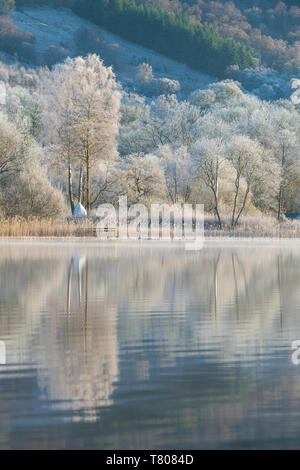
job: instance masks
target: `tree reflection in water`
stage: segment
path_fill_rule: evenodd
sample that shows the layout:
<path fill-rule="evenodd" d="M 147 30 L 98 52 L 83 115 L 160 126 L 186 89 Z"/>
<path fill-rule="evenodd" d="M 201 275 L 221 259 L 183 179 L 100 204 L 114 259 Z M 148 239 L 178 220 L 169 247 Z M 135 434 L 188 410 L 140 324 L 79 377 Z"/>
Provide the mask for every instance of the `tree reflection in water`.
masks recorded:
<path fill-rule="evenodd" d="M 9 245 L 0 247 L 0 338 L 7 346 L 7 366 L 0 366 L 0 378 L 10 384 L 14 392 L 8 397 L 0 381 L 0 445 L 14 435 L 17 442 L 33 442 L 32 425 L 38 421 L 44 430 L 46 448 L 54 445 L 49 429 L 54 422 L 64 423 L 67 439 L 61 447 L 76 445 L 77 441 L 71 438 L 75 425 L 84 423 L 92 427 L 77 432 L 92 447 L 113 445 L 118 448 L 170 446 L 221 447 L 250 439 L 258 445 L 266 439 L 271 443 L 283 435 L 290 436 L 289 443 L 300 436 L 300 426 L 291 415 L 297 417 L 300 392 L 298 372 L 290 362 L 290 342 L 300 338 L 300 251 L 291 247 L 227 247 L 213 246 L 196 253 L 185 252 L 181 245 L 92 245 Z M 23 413 L 29 423 L 22 437 L 18 434 L 21 424 L 14 414 L 21 402 Z M 20 396 L 30 377 L 32 381 L 25 401 L 20 402 Z"/>

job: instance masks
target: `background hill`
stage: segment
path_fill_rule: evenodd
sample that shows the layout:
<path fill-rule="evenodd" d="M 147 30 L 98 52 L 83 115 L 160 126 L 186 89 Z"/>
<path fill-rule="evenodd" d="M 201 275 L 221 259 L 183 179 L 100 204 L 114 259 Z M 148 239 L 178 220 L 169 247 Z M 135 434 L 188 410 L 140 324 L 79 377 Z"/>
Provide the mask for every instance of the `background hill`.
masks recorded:
<path fill-rule="evenodd" d="M 165 92 L 176 92 L 184 95 L 195 89 L 205 87 L 207 83 L 218 79 L 184 65 L 184 57 L 181 62 L 172 60 L 156 52 L 151 47 L 145 48 L 140 46 L 108 31 L 66 9 L 56 8 L 22 8 L 19 4 L 29 3 L 22 0 L 18 0 L 17 4 L 22 10 L 18 9 L 13 13 L 0 16 L 0 50 L 7 55 L 2 54 L 2 60 L 8 64 L 16 61 L 33 66 L 46 65 L 50 66 L 62 61 L 68 56 L 72 57 L 94 51 L 103 58 L 106 65 L 112 65 L 123 86 L 127 91 L 139 91 L 140 86 L 136 80 L 138 66 L 144 63 L 151 65 L 154 75 L 150 85 L 142 90 L 144 94 L 152 96 Z M 271 100 L 290 97 L 291 91 L 289 84 L 291 78 L 298 76 L 298 55 L 299 42 L 280 39 L 269 40 L 265 37 L 261 39 L 266 51 L 265 55 L 257 60 L 257 66 L 242 68 L 236 65 L 230 66 L 223 70 L 224 76 L 239 81 L 245 89 L 262 98 Z M 247 27 L 245 17 L 239 12 L 232 2 L 205 2 L 198 0 L 197 7 L 198 15 L 193 15 L 196 22 L 200 14 L 200 4 L 205 6 L 205 14 L 202 18 L 202 25 L 213 24 L 224 36 L 230 33 L 235 34 L 237 39 L 243 40 L 242 31 L 248 31 L 247 35 L 258 34 L 258 29 Z M 162 4 L 167 8 L 182 8 L 183 12 L 190 11 L 192 7 L 175 0 Z M 298 31 L 298 22 L 292 21 L 290 30 Z M 165 78 L 179 81 L 179 86 L 175 83 L 165 82 Z M 48 0 L 39 0 L 35 3 L 49 3 Z M 75 6 L 74 2 L 70 0 L 66 5 Z M 247 2 L 252 4 L 252 10 L 259 7 L 253 6 L 256 2 Z M 58 5 L 62 2 L 53 0 L 53 4 Z M 290 9 L 284 9 L 285 14 L 290 14 Z M 300 8 L 293 7 L 295 15 Z M 250 13 L 244 4 L 244 11 Z M 259 57 L 258 48 L 254 53 Z M 275 69 L 269 66 L 268 64 L 275 65 Z M 269 5 L 276 3 L 270 0 Z M 232 13 L 226 16 L 225 11 Z M 93 4 L 99 1 L 93 0 Z"/>
<path fill-rule="evenodd" d="M 231 37 L 242 43 L 250 44 L 254 50 L 254 54 L 262 65 L 271 67 L 282 73 L 296 73 L 300 64 L 300 2 L 296 0 L 285 1 L 273 0 L 219 0 L 215 1 L 201 0 L 152 0 L 156 4 L 169 11 L 180 12 L 187 15 L 196 23 L 202 26 L 207 25 L 216 28 L 223 37 Z M 147 5 L 149 0 L 137 0 Z"/>
<path fill-rule="evenodd" d="M 195 71 L 185 65 L 167 58 L 150 50 L 129 42 L 96 26 L 87 20 L 80 18 L 69 10 L 59 9 L 32 8 L 21 11 L 15 11 L 12 17 L 12 22 L 19 33 L 30 38 L 31 51 L 30 56 L 34 58 L 34 65 L 46 65 L 50 66 L 62 61 L 68 56 L 73 57 L 90 52 L 97 52 L 107 65 L 112 65 L 119 81 L 124 89 L 131 92 L 135 91 L 152 96 L 166 92 L 177 92 L 184 95 L 198 88 L 204 88 L 210 83 L 216 81 L 214 77 Z M 146 85 L 142 76 L 138 76 L 139 68 L 142 64 L 147 64 L 152 67 L 151 82 Z M 16 61 L 16 54 L 10 54 L 2 58 L 10 62 Z M 26 62 L 27 57 L 20 54 L 19 58 L 21 62 Z"/>

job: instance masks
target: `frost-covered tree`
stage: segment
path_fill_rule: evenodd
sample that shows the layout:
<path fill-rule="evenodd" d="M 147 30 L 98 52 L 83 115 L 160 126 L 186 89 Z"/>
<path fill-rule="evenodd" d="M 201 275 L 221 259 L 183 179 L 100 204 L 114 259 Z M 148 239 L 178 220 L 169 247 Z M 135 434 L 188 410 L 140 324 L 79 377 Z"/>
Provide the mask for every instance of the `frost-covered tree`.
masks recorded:
<path fill-rule="evenodd" d="M 149 137 L 142 125 L 142 120 L 147 118 L 150 112 L 149 107 L 145 102 L 145 98 L 133 93 L 129 94 L 127 93 L 123 93 L 120 110 L 121 119 L 120 120 L 119 145 L 119 151 L 121 155 L 126 155 L 141 151 L 142 152 L 150 148 L 148 143 L 149 141 Z"/>
<path fill-rule="evenodd" d="M 278 188 L 277 201 L 278 205 L 277 216 L 279 221 L 282 217 L 282 212 L 284 208 L 284 202 L 287 191 L 297 182 L 300 184 L 300 179 L 299 142 L 295 133 L 290 130 L 285 129 L 278 132 L 273 146 L 275 157 L 279 167 L 278 182 Z"/>
<path fill-rule="evenodd" d="M 215 95 L 215 102 L 220 103 L 224 104 L 229 100 L 236 98 L 241 98 L 243 94 L 240 88 L 240 83 L 237 82 L 232 80 L 222 80 L 224 81 L 214 83 L 210 85 L 209 86 L 209 90 L 213 92 Z"/>
<path fill-rule="evenodd" d="M 55 67 L 51 73 L 45 75 L 41 85 L 45 103 L 45 112 L 43 117 L 45 124 L 45 136 L 44 140 L 46 144 L 52 148 L 52 159 L 51 163 L 55 168 L 57 172 L 67 169 L 67 184 L 70 207 L 73 214 L 75 206 L 75 202 L 73 176 L 73 172 L 75 165 L 78 167 L 79 158 L 78 141 L 75 134 L 75 120 L 74 93 L 75 89 L 72 77 L 66 74 L 66 68 L 61 65 Z M 78 201 L 82 203 L 82 169 L 79 176 L 78 189 Z"/>
<path fill-rule="evenodd" d="M 209 89 L 207 90 L 196 90 L 190 94 L 189 99 L 190 102 L 195 106 L 199 107 L 201 110 L 206 111 L 215 103 L 216 99 L 216 94 L 213 90 Z"/>
<path fill-rule="evenodd" d="M 192 188 L 191 190 L 193 176 L 190 166 L 190 157 L 186 147 L 173 148 L 168 145 L 159 147 L 156 153 L 164 170 L 166 187 L 168 198 L 172 204 L 181 203 L 187 203 L 191 195 Z"/>
<path fill-rule="evenodd" d="M 97 207 L 104 200 L 110 200 L 115 198 L 117 191 L 121 191 L 120 176 L 120 170 L 118 165 L 118 161 L 104 160 L 100 160 L 96 165 L 94 169 L 95 170 L 91 184 L 91 191 L 90 208 L 92 209 Z M 84 204 L 86 199 L 83 199 Z"/>
<path fill-rule="evenodd" d="M 165 96 L 163 95 L 152 101 L 150 105 L 144 105 L 143 113 L 137 114 L 137 119 L 133 120 L 123 127 L 121 131 L 120 141 L 122 150 L 126 153 L 126 149 L 131 148 L 131 152 L 142 152 L 147 153 L 162 145 L 183 146 L 189 147 L 198 137 L 197 123 L 200 116 L 200 110 L 187 101 L 179 102 L 175 95 Z"/>
<path fill-rule="evenodd" d="M 240 84 L 232 80 L 226 80 L 210 84 L 206 90 L 196 90 L 190 94 L 189 101 L 194 105 L 200 108 L 205 111 L 207 111 L 213 106 L 217 104 L 223 105 L 232 100 L 242 98 L 243 94 L 240 88 Z"/>
<path fill-rule="evenodd" d="M 43 129 L 42 115 L 43 107 L 41 97 L 36 93 L 32 93 L 22 87 L 18 86 L 12 87 L 8 86 L 6 96 L 6 105 L 5 109 L 9 120 L 13 122 L 21 133 L 25 136 L 28 135 L 35 139 L 39 137 Z"/>
<path fill-rule="evenodd" d="M 117 156 L 117 140 L 119 119 L 120 91 L 111 68 L 105 67 L 98 55 L 89 55 L 85 58 L 79 57 L 72 59 L 68 59 L 62 64 L 56 65 L 43 84 L 48 105 L 49 115 L 52 115 L 52 122 L 56 120 L 55 133 L 53 142 L 57 144 L 63 158 L 68 163 L 70 204 L 74 207 L 74 199 L 72 185 L 72 168 L 75 164 L 79 180 L 78 187 L 79 198 L 81 200 L 84 187 L 86 209 L 90 211 L 92 192 L 91 185 L 94 180 L 94 170 L 99 160 L 114 160 Z"/>
<path fill-rule="evenodd" d="M 214 211 L 218 221 L 219 227 L 222 228 L 222 222 L 219 205 L 219 197 L 220 199 L 219 188 L 220 174 L 225 161 L 224 150 L 221 140 L 205 138 L 194 143 L 191 149 L 192 166 L 195 176 L 201 179 L 206 186 L 212 192 L 214 203 Z"/>
<path fill-rule="evenodd" d="M 158 157 L 150 154 L 146 155 L 142 154 L 134 154 L 126 157 L 122 163 L 123 177 L 125 181 L 127 194 L 130 202 L 134 203 L 141 202 L 147 204 L 154 201 L 159 201 L 165 198 L 166 193 L 165 188 L 164 173 Z"/>
<path fill-rule="evenodd" d="M 26 157 L 26 144 L 22 137 L 13 124 L 9 122 L 7 118 L 4 114 L 0 114 L 0 149 L 1 147 L 0 156 L 0 183 L 4 179 L 13 174 L 14 175 L 19 172 L 23 165 Z"/>
<path fill-rule="evenodd" d="M 235 172 L 235 179 L 233 192 L 234 196 L 231 221 L 231 226 L 235 227 L 244 211 L 253 186 L 258 183 L 258 179 L 262 185 L 264 176 L 262 168 L 262 162 L 263 150 L 259 143 L 246 136 L 239 135 L 233 137 L 226 147 L 225 153 L 231 164 Z M 243 191 L 242 187 L 243 179 L 246 185 Z"/>
<path fill-rule="evenodd" d="M 137 82 L 143 86 L 147 84 L 152 81 L 153 77 L 152 65 L 145 63 L 138 65 L 138 72 L 137 70 L 136 78 Z"/>

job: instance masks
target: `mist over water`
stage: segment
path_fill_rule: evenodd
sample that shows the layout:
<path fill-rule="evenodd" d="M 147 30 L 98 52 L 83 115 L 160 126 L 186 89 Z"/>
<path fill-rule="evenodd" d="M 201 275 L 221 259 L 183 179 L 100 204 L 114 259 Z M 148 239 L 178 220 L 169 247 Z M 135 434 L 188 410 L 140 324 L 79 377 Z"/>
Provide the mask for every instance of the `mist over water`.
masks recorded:
<path fill-rule="evenodd" d="M 0 449 L 68 449 L 72 448 L 125 449 L 276 448 L 300 448 L 300 367 L 291 364 L 292 342 L 300 338 L 300 249 L 292 246 L 241 246 L 210 244 L 201 251 L 186 252 L 183 245 L 151 243 L 140 244 L 34 244 L 11 243 L 0 245 L 0 340 L 6 345 L 6 365 L 0 365 Z"/>

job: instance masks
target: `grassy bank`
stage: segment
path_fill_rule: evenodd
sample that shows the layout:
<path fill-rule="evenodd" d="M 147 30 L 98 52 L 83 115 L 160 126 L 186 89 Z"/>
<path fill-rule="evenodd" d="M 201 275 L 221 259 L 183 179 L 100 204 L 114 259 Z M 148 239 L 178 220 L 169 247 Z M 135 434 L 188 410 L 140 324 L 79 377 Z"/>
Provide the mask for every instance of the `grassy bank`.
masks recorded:
<path fill-rule="evenodd" d="M 6 238 L 9 237 L 44 237 L 59 238 L 64 237 L 69 238 L 75 237 L 79 238 L 88 237 L 92 238 L 96 237 L 96 224 L 91 220 L 84 220 L 79 222 L 75 222 L 71 220 L 61 219 L 50 220 L 33 218 L 29 219 L 23 219 L 18 217 L 8 219 L 0 218 L 0 237 Z M 223 218 L 223 229 L 217 227 L 215 220 L 212 216 L 205 217 L 205 237 L 209 237 L 268 238 L 288 238 L 293 239 L 300 238 L 300 221 L 284 221 L 280 223 L 273 217 L 264 216 L 250 217 L 245 216 L 234 230 L 230 225 L 230 219 Z"/>

